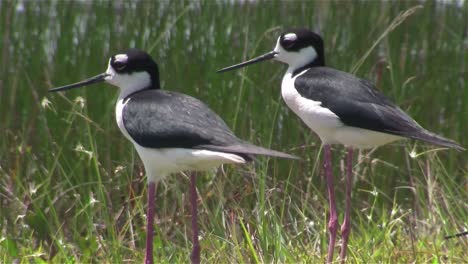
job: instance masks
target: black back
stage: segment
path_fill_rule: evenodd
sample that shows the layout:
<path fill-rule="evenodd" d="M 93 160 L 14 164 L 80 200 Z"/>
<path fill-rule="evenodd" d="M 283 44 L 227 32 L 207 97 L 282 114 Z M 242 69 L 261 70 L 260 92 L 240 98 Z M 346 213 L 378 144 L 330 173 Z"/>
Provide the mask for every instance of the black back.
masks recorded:
<path fill-rule="evenodd" d="M 287 154 L 255 146 L 236 137 L 221 118 L 202 102 L 197 99 L 190 96 L 175 92 L 151 89 L 135 93 L 125 100 L 128 100 L 122 112 L 124 125 L 127 131 L 134 141 L 143 147 L 154 148 L 178 148 L 203 149 L 238 154 L 250 160 L 250 155 L 253 154 L 282 157 L 287 158 L 296 158 Z"/>

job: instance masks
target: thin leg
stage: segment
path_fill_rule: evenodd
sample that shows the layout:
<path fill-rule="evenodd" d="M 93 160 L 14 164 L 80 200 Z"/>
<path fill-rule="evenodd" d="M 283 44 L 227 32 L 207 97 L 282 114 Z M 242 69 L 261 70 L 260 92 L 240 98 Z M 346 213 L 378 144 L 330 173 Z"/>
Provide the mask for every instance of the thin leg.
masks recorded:
<path fill-rule="evenodd" d="M 342 245 L 341 249 L 340 254 L 341 263 L 345 263 L 346 257 L 348 240 L 351 228 L 350 222 L 351 200 L 352 176 L 353 176 L 352 171 L 353 153 L 354 151 L 352 147 L 348 147 L 347 152 L 347 157 L 346 164 L 347 162 L 346 181 L 346 206 L 344 219 L 343 223 L 341 227 L 342 239 Z"/>
<path fill-rule="evenodd" d="M 327 187 L 328 191 L 329 203 L 330 216 L 328 225 L 329 231 L 329 243 L 327 257 L 327 263 L 331 263 L 333 261 L 334 249 L 337 234 L 338 226 L 335 197 L 331 161 L 331 150 L 330 145 L 326 144 L 324 147 L 324 168 L 326 176 Z"/>
<path fill-rule="evenodd" d="M 197 216 L 197 203 L 196 180 L 196 174 L 194 171 L 191 175 L 190 193 L 191 211 L 192 216 L 191 220 L 192 228 L 192 234 L 193 248 L 190 256 L 191 262 L 193 264 L 199 264 L 200 262 L 200 248 L 198 236 L 199 235 L 198 231 Z"/>
<path fill-rule="evenodd" d="M 148 191 L 148 198 L 147 219 L 147 226 L 146 233 L 147 231 L 146 243 L 146 247 L 145 264 L 153 264 L 153 234 L 154 230 L 153 228 L 154 220 L 155 198 L 155 182 L 149 182 Z"/>

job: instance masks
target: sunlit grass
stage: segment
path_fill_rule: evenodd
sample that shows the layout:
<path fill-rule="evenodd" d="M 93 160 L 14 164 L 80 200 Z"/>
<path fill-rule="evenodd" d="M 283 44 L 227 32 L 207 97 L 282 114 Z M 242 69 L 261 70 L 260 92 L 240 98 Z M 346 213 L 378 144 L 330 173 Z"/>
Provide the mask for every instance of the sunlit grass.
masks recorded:
<path fill-rule="evenodd" d="M 61 95 L 47 93 L 47 89 L 80 80 L 104 71 L 109 54 L 130 46 L 148 49 L 160 65 L 162 87 L 193 95 L 209 104 L 235 131 L 238 136 L 257 144 L 293 153 L 304 159 L 298 162 L 260 159 L 255 165 L 240 167 L 227 166 L 215 172 L 201 175 L 198 180 L 202 258 L 206 263 L 315 263 L 324 261 L 327 243 L 327 208 L 325 186 L 321 176 L 319 141 L 281 101 L 279 89 L 283 66 L 267 63 L 229 74 L 215 74 L 216 69 L 271 50 L 281 29 L 301 24 L 324 34 L 328 65 L 350 71 L 361 65 L 355 74 L 372 80 L 423 126 L 467 146 L 468 121 L 467 64 L 468 60 L 466 28 L 467 9 L 427 3 L 385 36 L 369 54 L 364 56 L 399 14 L 421 2 L 306 2 L 216 3 L 209 1 L 188 4 L 181 1 L 99 2 L 0 1 L 0 130 L 4 133 L 0 145 L 0 262 L 109 263 L 142 262 L 145 238 L 146 182 L 142 165 L 132 147 L 119 132 L 113 117 L 116 89 L 99 85 Z M 420 143 L 407 142 L 360 153 L 354 172 L 352 231 L 349 248 L 350 261 L 361 263 L 380 262 L 455 263 L 468 262 L 466 237 L 445 240 L 443 236 L 467 230 L 467 198 L 468 161 L 466 153 L 432 149 Z M 175 175 L 158 185 L 155 257 L 161 263 L 187 262 L 191 247 L 190 213 L 187 197 L 188 177 Z M 334 163 L 339 209 L 343 209 L 343 152 L 336 146 Z"/>

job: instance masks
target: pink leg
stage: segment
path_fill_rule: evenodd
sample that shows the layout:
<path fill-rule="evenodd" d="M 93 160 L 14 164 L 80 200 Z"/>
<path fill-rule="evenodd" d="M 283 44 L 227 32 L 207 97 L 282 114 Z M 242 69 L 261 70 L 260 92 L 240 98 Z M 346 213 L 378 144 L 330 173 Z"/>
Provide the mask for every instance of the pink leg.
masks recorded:
<path fill-rule="evenodd" d="M 340 254 L 341 263 L 345 263 L 346 257 L 348 240 L 351 228 L 350 222 L 351 200 L 352 176 L 353 176 L 352 172 L 353 152 L 353 148 L 348 146 L 347 153 L 347 159 L 346 164 L 347 162 L 346 181 L 346 206 L 344 219 L 343 223 L 341 227 L 342 239 L 342 245 L 341 249 Z"/>
<path fill-rule="evenodd" d="M 331 161 L 331 146 L 327 144 L 323 146 L 324 150 L 324 166 L 328 191 L 329 203 L 330 216 L 328 226 L 330 234 L 329 237 L 329 243 L 327 257 L 327 263 L 331 263 L 333 261 L 334 249 L 337 234 L 338 226 L 338 222 L 336 209 L 335 194 L 334 190 L 332 170 Z"/>
<path fill-rule="evenodd" d="M 153 264 L 153 232 L 155 201 L 155 182 L 150 182 L 148 188 L 148 198 L 147 219 L 147 228 L 146 247 L 145 264 Z"/>
<path fill-rule="evenodd" d="M 197 212 L 197 203 L 196 180 L 196 174 L 194 171 L 191 175 L 190 193 L 191 211 L 192 216 L 191 220 L 192 230 L 192 234 L 193 248 L 190 256 L 191 262 L 193 264 L 199 264 L 200 262 L 200 249 L 198 235 Z"/>

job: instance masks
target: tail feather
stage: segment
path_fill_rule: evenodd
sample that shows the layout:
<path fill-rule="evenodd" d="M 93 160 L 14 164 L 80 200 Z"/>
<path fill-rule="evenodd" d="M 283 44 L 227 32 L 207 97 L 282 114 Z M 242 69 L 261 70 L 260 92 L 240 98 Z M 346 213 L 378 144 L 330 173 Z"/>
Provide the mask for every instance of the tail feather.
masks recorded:
<path fill-rule="evenodd" d="M 300 159 L 299 157 L 282 152 L 261 147 L 257 146 L 247 143 L 243 144 L 226 146 L 202 145 L 197 147 L 214 151 L 226 152 L 240 155 L 249 158 L 247 159 L 252 159 L 254 155 L 268 156 L 289 159 L 293 159 L 297 160 Z"/>
<path fill-rule="evenodd" d="M 422 132 L 415 135 L 407 135 L 407 137 L 414 139 L 420 140 L 431 144 L 445 147 L 452 148 L 458 151 L 462 151 L 466 150 L 466 149 L 456 142 L 433 133 L 426 130 L 422 131 Z"/>

